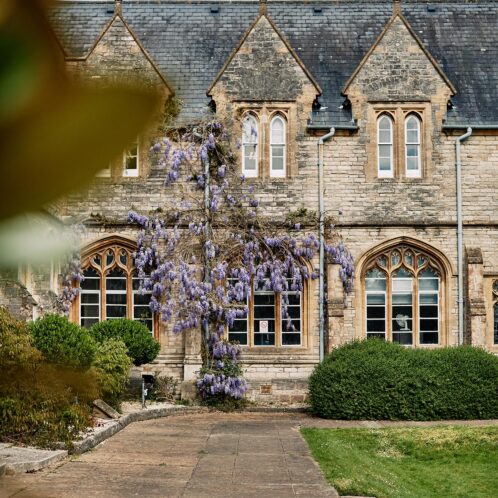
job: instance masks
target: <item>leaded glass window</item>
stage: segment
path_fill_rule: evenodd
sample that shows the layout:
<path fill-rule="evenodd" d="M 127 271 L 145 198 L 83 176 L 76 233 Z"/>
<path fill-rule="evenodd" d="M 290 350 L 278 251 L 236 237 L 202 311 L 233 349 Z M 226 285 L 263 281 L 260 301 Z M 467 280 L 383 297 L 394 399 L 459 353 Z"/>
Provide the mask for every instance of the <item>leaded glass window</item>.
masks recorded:
<path fill-rule="evenodd" d="M 407 346 L 430 345 L 441 345 L 441 319 L 442 295 L 441 282 L 442 268 L 438 261 L 426 252 L 404 245 L 399 245 L 374 256 L 369 260 L 364 277 L 365 301 L 365 333 L 367 338 L 375 337 L 399 343 Z"/>
<path fill-rule="evenodd" d="M 243 174 L 248 178 L 253 178 L 258 176 L 258 145 L 259 139 L 258 126 L 258 122 L 254 116 L 249 113 L 245 118 L 242 125 L 242 154 Z"/>

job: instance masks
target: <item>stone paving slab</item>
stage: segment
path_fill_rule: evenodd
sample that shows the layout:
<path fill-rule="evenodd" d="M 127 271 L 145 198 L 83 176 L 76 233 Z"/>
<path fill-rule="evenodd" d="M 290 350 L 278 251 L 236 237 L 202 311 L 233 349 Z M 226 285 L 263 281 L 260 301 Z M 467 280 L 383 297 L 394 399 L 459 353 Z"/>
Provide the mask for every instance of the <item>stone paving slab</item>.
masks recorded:
<path fill-rule="evenodd" d="M 312 458 L 298 431 L 301 414 L 247 413 L 224 414 L 216 413 L 175 416 L 132 424 L 84 455 L 74 455 L 71 460 L 57 466 L 37 473 L 3 477 L 0 481 L 0 498 L 76 498 L 87 497 L 126 498 L 130 497 L 235 498 L 287 498 L 297 496 L 311 498 L 338 498 L 338 494 L 325 480 L 318 466 Z"/>
<path fill-rule="evenodd" d="M 6 474 L 10 474 L 32 472 L 48 466 L 65 458 L 68 454 L 67 450 L 45 450 L 29 447 L 18 447 L 11 444 L 6 444 L 0 443 L 0 458 Z"/>

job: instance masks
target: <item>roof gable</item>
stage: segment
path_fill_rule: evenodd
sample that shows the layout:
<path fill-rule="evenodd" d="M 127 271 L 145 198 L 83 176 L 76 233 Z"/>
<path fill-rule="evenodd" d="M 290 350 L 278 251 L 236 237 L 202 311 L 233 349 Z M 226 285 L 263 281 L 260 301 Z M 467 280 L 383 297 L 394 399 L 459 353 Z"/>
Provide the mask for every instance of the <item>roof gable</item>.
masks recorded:
<path fill-rule="evenodd" d="M 150 67 L 158 77 L 161 82 L 166 88 L 170 96 L 171 95 L 175 95 L 173 89 L 159 69 L 157 65 L 142 44 L 139 39 L 124 18 L 120 9 L 116 9 L 114 14 L 104 27 L 88 51 L 86 55 L 79 57 L 69 57 L 65 60 L 72 61 L 88 61 L 98 50 L 100 45 L 104 43 L 107 37 L 114 36 L 116 35 L 116 31 L 121 32 L 119 36 L 130 36 L 141 54 L 148 63 Z M 115 32 L 111 35 L 112 29 Z"/>
<path fill-rule="evenodd" d="M 381 45 L 390 31 L 397 25 L 401 24 L 408 32 L 433 67 L 450 90 L 453 96 L 457 93 L 456 89 L 432 55 L 431 55 L 408 22 L 399 10 L 399 4 L 395 4 L 396 7 L 392 16 L 377 39 L 368 51 L 347 81 L 342 90 L 343 95 L 347 95 L 349 88 L 356 79 L 365 66 L 371 59 L 372 56 Z"/>
<path fill-rule="evenodd" d="M 211 95 L 217 86 L 230 71 L 236 71 L 240 68 L 246 70 L 256 76 L 261 88 L 258 93 L 267 94 L 268 98 L 256 98 L 254 94 L 246 96 L 245 100 L 282 100 L 278 92 L 283 90 L 277 82 L 279 79 L 282 83 L 294 79 L 305 79 L 313 85 L 318 95 L 323 93 L 319 85 L 280 31 L 266 13 L 261 13 L 243 36 L 221 69 L 207 91 L 207 95 Z M 269 92 L 268 85 L 269 81 L 274 89 Z M 251 90 L 256 90 L 253 85 Z M 247 86 L 251 86 L 249 81 Z"/>

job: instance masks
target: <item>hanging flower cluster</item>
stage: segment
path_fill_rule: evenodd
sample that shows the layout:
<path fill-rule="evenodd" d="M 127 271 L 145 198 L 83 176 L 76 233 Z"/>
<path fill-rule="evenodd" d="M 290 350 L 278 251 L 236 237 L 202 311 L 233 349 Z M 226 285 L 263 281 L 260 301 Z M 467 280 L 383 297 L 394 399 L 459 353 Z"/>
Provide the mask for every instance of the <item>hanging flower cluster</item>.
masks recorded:
<path fill-rule="evenodd" d="M 353 287 L 355 271 L 354 268 L 354 259 L 351 253 L 341 240 L 337 246 L 334 246 L 325 244 L 325 253 L 331 258 L 332 262 L 341 266 L 339 273 L 346 294 L 351 292 Z"/>
<path fill-rule="evenodd" d="M 247 390 L 247 384 L 245 380 L 242 376 L 242 370 L 238 360 L 242 350 L 239 345 L 232 344 L 224 340 L 215 340 L 211 342 L 209 349 L 210 360 L 207 365 L 200 371 L 197 383 L 197 389 L 202 400 L 209 404 L 218 404 L 223 402 L 228 399 L 238 400 L 242 399 Z"/>

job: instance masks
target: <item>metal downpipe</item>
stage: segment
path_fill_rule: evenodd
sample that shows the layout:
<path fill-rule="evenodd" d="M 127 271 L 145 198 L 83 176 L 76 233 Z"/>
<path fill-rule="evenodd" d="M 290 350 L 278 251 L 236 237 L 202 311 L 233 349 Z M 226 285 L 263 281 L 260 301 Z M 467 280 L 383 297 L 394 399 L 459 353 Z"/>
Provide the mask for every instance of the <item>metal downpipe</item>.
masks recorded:
<path fill-rule="evenodd" d="M 472 135 L 472 128 L 468 126 L 466 134 L 456 138 L 455 144 L 456 150 L 456 171 L 457 193 L 457 249 L 458 271 L 458 326 L 459 344 L 462 345 L 464 341 L 464 308 L 463 285 L 463 228 L 462 195 L 461 155 L 461 143 Z"/>
<path fill-rule="evenodd" d="M 335 128 L 331 128 L 330 132 L 320 138 L 317 143 L 318 166 L 319 184 L 319 269 L 319 358 L 321 362 L 324 358 L 325 346 L 324 330 L 325 326 L 324 321 L 324 284 L 325 280 L 324 276 L 325 266 L 324 242 L 325 222 L 324 204 L 323 171 L 323 166 L 322 147 L 324 143 L 335 135 Z"/>

